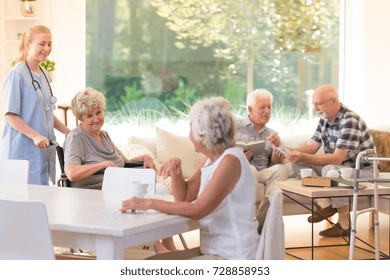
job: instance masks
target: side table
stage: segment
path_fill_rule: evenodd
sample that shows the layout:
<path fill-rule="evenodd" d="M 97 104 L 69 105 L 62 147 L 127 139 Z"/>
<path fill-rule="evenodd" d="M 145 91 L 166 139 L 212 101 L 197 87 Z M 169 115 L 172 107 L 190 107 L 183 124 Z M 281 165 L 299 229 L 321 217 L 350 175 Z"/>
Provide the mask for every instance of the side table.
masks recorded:
<path fill-rule="evenodd" d="M 313 215 L 315 213 L 315 199 L 324 198 L 346 197 L 352 199 L 354 191 L 352 187 L 310 187 L 302 186 L 300 180 L 291 180 L 287 181 L 282 181 L 276 182 L 276 186 L 280 188 L 283 192 L 283 195 L 296 203 L 309 210 Z M 350 237 L 342 237 L 346 243 L 333 245 L 314 245 L 314 225 L 312 222 L 311 227 L 311 244 L 310 246 L 286 248 L 286 252 L 291 249 L 311 248 L 311 259 L 314 259 L 314 249 L 319 247 L 340 246 L 350 246 Z M 369 183 L 364 183 L 365 189 L 359 190 L 359 196 L 365 196 L 374 197 L 374 185 Z M 390 188 L 381 186 L 378 186 L 377 192 L 379 196 L 390 196 Z M 292 196 L 296 196 L 311 200 L 311 207 L 308 207 L 292 197 Z M 389 244 L 388 253 L 381 252 L 381 257 L 386 259 L 390 258 L 390 242 Z M 358 239 L 368 246 L 373 249 L 374 247 L 363 240 Z M 326 219 L 332 226 L 336 225 L 328 219 Z M 299 259 L 296 255 L 288 254 Z M 390 214 L 389 216 L 389 225 L 390 223 Z M 316 213 L 320 215 L 322 213 Z"/>

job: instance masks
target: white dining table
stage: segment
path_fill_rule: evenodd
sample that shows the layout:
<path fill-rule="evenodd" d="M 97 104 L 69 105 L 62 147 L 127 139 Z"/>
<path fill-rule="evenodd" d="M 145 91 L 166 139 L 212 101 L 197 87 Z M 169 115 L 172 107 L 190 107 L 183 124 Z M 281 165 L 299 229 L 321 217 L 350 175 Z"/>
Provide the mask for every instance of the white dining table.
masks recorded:
<path fill-rule="evenodd" d="M 124 252 L 126 248 L 133 247 L 200 228 L 198 222 L 184 217 L 165 214 L 151 210 L 132 213 L 120 213 L 119 209 L 123 198 L 111 193 L 95 190 L 35 185 L 13 185 L 0 183 L 0 198 L 4 199 L 27 200 L 43 201 L 46 207 L 54 245 L 60 247 L 87 249 L 96 251 L 96 256 L 98 260 L 124 259 Z"/>

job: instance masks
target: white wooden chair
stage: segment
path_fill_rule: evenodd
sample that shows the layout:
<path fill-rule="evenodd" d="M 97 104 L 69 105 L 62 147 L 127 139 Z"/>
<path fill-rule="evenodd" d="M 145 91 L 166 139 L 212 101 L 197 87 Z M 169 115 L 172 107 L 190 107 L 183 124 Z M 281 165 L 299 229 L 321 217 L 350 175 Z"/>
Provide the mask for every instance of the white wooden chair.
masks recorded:
<path fill-rule="evenodd" d="M 266 195 L 269 201 L 269 206 L 267 210 L 263 226 L 261 231 L 260 238 L 255 259 L 260 260 L 285 260 L 285 245 L 284 226 L 282 210 L 283 198 L 282 192 L 277 186 L 271 186 Z"/>
<path fill-rule="evenodd" d="M 4 184 L 27 184 L 28 182 L 29 170 L 29 161 L 25 160 L 0 159 L 0 174 L 1 182 Z"/>
<path fill-rule="evenodd" d="M 113 167 L 109 167 L 105 170 L 104 174 L 102 186 L 102 191 L 115 191 L 120 192 L 128 190 L 130 194 L 131 182 L 135 182 L 146 183 L 150 185 L 150 189 L 155 195 L 156 191 L 156 172 L 154 169 L 142 168 L 127 168 Z"/>
<path fill-rule="evenodd" d="M 156 172 L 154 169 L 134 168 L 109 167 L 105 170 L 103 179 L 102 186 L 103 195 L 105 200 L 108 204 L 111 210 L 116 210 L 120 208 L 122 201 L 130 198 L 133 194 L 132 189 L 132 182 L 136 182 L 145 183 L 150 185 L 148 189 L 154 194 L 155 192 L 156 176 Z"/>
<path fill-rule="evenodd" d="M 106 192 L 105 197 L 109 197 L 108 191 L 115 192 L 115 196 L 120 199 L 124 200 L 129 198 L 129 194 L 131 193 L 131 182 L 138 182 L 150 184 L 150 188 L 153 194 L 156 194 L 156 172 L 154 169 L 142 168 L 128 168 L 112 167 L 108 167 L 105 171 L 103 179 L 102 187 L 102 191 Z M 189 249 L 187 245 L 182 234 L 179 234 L 179 237 L 185 249 Z"/>
<path fill-rule="evenodd" d="M 39 201 L 0 200 L 0 260 L 55 260 L 52 239 L 45 205 Z"/>

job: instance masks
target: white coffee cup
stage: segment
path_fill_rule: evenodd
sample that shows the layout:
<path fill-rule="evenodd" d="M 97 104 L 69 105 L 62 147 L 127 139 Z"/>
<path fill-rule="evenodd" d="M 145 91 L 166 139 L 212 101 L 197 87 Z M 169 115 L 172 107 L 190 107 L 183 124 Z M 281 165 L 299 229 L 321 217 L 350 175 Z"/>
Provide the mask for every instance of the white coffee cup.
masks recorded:
<path fill-rule="evenodd" d="M 308 168 L 303 168 L 305 169 L 300 169 L 301 178 L 309 177 L 312 176 L 312 169 Z"/>
<path fill-rule="evenodd" d="M 142 198 L 146 195 L 149 184 L 145 183 L 137 182 L 131 182 L 131 196 L 134 196 Z"/>
<path fill-rule="evenodd" d="M 350 179 L 352 176 L 352 168 L 347 167 L 345 168 L 340 168 L 339 171 L 342 178 L 346 179 Z"/>

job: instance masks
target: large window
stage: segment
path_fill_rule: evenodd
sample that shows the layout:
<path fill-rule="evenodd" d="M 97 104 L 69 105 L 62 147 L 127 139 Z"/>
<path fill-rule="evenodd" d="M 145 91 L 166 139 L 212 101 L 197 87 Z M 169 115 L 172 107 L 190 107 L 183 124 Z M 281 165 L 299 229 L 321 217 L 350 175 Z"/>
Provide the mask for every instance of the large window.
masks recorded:
<path fill-rule="evenodd" d="M 205 96 L 218 95 L 227 97 L 240 114 L 245 114 L 245 94 L 255 88 L 266 88 L 274 94 L 274 117 L 286 123 L 310 116 L 310 91 L 320 84 L 327 83 L 338 87 L 339 69 L 339 0 L 148 0 L 87 0 L 87 85 L 101 90 L 106 96 L 109 115 L 114 118 L 119 111 L 122 116 L 132 114 L 131 111 L 152 110 L 161 116 L 174 118 L 184 113 L 195 100 Z"/>

